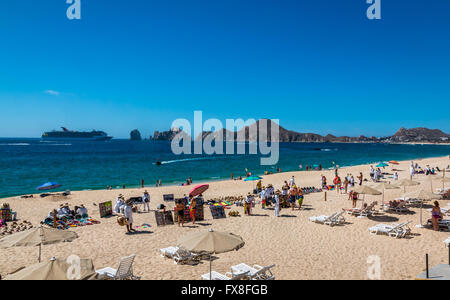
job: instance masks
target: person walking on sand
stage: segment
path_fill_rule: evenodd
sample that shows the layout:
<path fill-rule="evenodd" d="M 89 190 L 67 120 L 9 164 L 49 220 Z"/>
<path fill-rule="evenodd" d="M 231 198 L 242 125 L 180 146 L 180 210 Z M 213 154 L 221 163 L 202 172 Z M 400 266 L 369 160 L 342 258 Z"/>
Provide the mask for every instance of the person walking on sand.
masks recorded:
<path fill-rule="evenodd" d="M 292 186 L 289 192 L 289 201 L 291 205 L 291 209 L 294 210 L 295 208 L 295 203 L 297 191 L 296 185 Z"/>
<path fill-rule="evenodd" d="M 359 185 L 362 185 L 363 181 L 363 174 L 364 173 L 360 172 L 360 175 L 357 177 L 359 181 Z"/>
<path fill-rule="evenodd" d="M 244 202 L 245 205 L 244 210 L 244 214 L 249 216 L 251 215 L 251 211 L 253 200 L 253 195 L 249 192 Z"/>
<path fill-rule="evenodd" d="M 292 176 L 289 183 L 289 187 L 292 188 L 295 184 L 294 176 Z"/>
<path fill-rule="evenodd" d="M 267 201 L 266 192 L 266 188 L 267 187 L 263 186 L 261 191 L 260 194 L 262 209 L 266 210 L 266 199 Z"/>
<path fill-rule="evenodd" d="M 274 199 L 275 201 L 275 207 L 274 209 L 275 213 L 275 217 L 279 217 L 280 209 L 280 202 L 279 195 L 280 197 L 280 192 L 278 189 L 275 193 Z"/>
<path fill-rule="evenodd" d="M 432 217 L 431 219 L 433 227 L 433 230 L 438 231 L 439 231 L 439 221 L 442 217 L 442 213 L 438 201 L 435 201 L 432 210 Z"/>
<path fill-rule="evenodd" d="M 142 198 L 143 200 L 143 207 L 144 205 L 143 211 L 146 211 L 146 207 L 148 212 L 150 212 L 150 196 L 147 190 L 145 190 Z"/>
<path fill-rule="evenodd" d="M 339 176 L 336 176 L 334 180 L 334 183 L 337 193 L 340 193 L 341 187 L 341 180 Z"/>
<path fill-rule="evenodd" d="M 344 180 L 343 186 L 344 184 L 344 191 L 346 195 L 348 191 L 349 182 L 348 177 L 348 176 L 346 176 Z"/>
<path fill-rule="evenodd" d="M 124 216 L 127 220 L 127 225 L 126 225 L 128 234 L 129 233 L 134 232 L 136 231 L 132 228 L 133 221 L 133 217 L 132 204 L 131 200 L 127 200 L 125 203 L 124 212 Z"/>
<path fill-rule="evenodd" d="M 300 189 L 297 189 L 297 199 L 299 206 L 299 210 L 301 210 L 302 205 L 304 198 L 304 196 L 302 188 L 298 188 Z"/>
<path fill-rule="evenodd" d="M 192 220 L 192 224 L 195 224 L 196 218 L 196 199 L 192 196 L 190 196 L 190 204 L 189 208 L 190 214 Z"/>

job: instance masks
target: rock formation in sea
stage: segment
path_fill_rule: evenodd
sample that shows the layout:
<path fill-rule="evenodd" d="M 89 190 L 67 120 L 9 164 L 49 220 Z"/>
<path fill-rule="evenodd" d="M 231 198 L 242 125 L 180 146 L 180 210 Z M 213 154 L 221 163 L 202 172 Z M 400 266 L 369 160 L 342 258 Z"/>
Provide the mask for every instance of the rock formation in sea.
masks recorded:
<path fill-rule="evenodd" d="M 345 143 L 371 143 L 375 142 L 392 143 L 408 143 L 412 142 L 419 143 L 446 143 L 450 142 L 450 135 L 443 132 L 437 129 L 418 128 L 406 129 L 403 127 L 392 136 L 378 138 L 374 136 L 368 137 L 361 135 L 359 137 L 341 136 L 337 137 L 333 135 L 329 134 L 325 136 L 313 133 L 301 133 L 289 130 L 270 120 L 266 119 L 261 119 L 256 122 L 237 131 L 232 132 L 225 129 L 221 129 L 213 132 L 209 131 L 205 131 L 200 135 L 197 136 L 197 140 L 200 136 L 204 139 L 206 138 L 213 139 L 222 136 L 225 141 L 227 136 L 232 136 L 234 141 L 258 141 L 267 137 L 267 141 L 272 141 L 271 128 L 275 126 L 278 127 L 279 139 L 280 142 L 316 142 L 320 143 L 324 142 Z M 149 138 L 152 140 L 172 140 L 179 131 L 179 129 L 173 129 L 161 132 L 155 131 L 154 136 Z"/>
<path fill-rule="evenodd" d="M 130 140 L 139 141 L 143 140 L 142 139 L 141 135 L 138 129 L 136 129 L 130 132 Z"/>

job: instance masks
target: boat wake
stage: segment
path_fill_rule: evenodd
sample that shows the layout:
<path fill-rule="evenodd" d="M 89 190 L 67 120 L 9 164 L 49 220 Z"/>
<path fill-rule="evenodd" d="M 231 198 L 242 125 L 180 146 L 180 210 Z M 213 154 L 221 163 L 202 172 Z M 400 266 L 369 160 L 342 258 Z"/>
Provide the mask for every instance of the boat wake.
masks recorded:
<path fill-rule="evenodd" d="M 176 160 L 160 161 L 161 165 L 168 164 L 176 163 L 180 162 L 193 161 L 209 159 L 206 157 L 201 157 L 199 158 L 194 158 L 180 159 Z M 156 165 L 156 163 L 152 163 L 155 165 Z"/>
<path fill-rule="evenodd" d="M 0 146 L 30 146 L 30 144 L 28 143 L 4 143 L 0 144 Z"/>

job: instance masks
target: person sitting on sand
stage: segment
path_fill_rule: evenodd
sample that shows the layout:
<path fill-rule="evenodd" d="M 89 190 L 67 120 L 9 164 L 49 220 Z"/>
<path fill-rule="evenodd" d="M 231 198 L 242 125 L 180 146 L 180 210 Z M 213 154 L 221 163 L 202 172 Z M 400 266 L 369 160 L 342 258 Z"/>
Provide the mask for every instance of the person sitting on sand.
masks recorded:
<path fill-rule="evenodd" d="M 88 211 L 82 203 L 78 209 L 77 208 L 76 214 L 77 214 L 82 218 L 87 218 L 88 216 Z"/>
<path fill-rule="evenodd" d="M 136 231 L 132 228 L 133 220 L 132 202 L 131 200 L 127 200 L 125 203 L 124 214 L 124 216 L 127 220 L 127 232 L 130 233 Z"/>
<path fill-rule="evenodd" d="M 438 231 L 439 231 L 439 220 L 442 219 L 442 213 L 438 201 L 435 201 L 432 210 L 432 216 L 431 221 L 433 226 L 433 230 Z"/>
<path fill-rule="evenodd" d="M 261 192 L 262 188 L 262 184 L 261 180 L 259 180 L 256 185 L 257 193 Z"/>

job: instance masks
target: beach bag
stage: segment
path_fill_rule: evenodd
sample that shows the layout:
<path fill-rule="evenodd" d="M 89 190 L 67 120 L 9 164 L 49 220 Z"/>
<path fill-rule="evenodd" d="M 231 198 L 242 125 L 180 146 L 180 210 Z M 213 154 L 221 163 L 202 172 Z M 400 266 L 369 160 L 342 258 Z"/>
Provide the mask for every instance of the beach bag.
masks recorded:
<path fill-rule="evenodd" d="M 119 216 L 117 219 L 117 222 L 120 226 L 124 226 L 128 224 L 128 220 L 124 217 L 123 216 Z"/>

